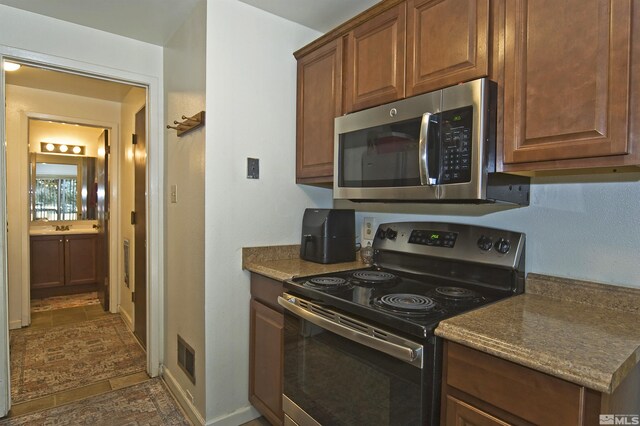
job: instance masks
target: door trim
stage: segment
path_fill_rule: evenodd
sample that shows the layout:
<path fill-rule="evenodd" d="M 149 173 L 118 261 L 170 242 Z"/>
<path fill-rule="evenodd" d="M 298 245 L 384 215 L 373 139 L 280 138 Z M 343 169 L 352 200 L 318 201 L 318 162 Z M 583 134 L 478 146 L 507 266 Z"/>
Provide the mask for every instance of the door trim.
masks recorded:
<path fill-rule="evenodd" d="M 147 234 L 148 238 L 147 251 L 148 302 L 147 323 L 149 327 L 147 339 L 147 371 L 153 378 L 160 373 L 160 363 L 163 358 L 164 278 L 164 200 L 162 196 L 164 189 L 163 166 L 165 153 L 161 129 L 163 117 L 163 90 L 160 78 L 85 62 L 0 45 L 0 64 L 6 58 L 41 66 L 50 67 L 67 72 L 131 84 L 147 88 L 147 128 L 148 132 L 147 161 Z M 0 232 L 0 248 L 2 252 L 0 258 L 0 416 L 4 415 L 10 407 L 9 378 L 7 272 L 6 258 L 7 250 L 6 232 Z M 6 224 L 5 208 L 6 204 L 6 169 L 5 164 L 6 150 L 4 144 L 0 144 L 0 223 Z M 0 71 L 0 138 L 5 138 L 5 96 L 4 75 Z"/>

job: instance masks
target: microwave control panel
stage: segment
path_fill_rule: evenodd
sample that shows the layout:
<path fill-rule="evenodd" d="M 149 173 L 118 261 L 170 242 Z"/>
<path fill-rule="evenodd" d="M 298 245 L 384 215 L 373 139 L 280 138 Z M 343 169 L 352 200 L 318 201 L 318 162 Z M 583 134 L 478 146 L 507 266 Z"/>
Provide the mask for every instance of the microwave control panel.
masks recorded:
<path fill-rule="evenodd" d="M 440 169 L 438 184 L 460 183 L 469 182 L 471 179 L 471 161 L 472 139 L 473 113 L 473 106 L 466 107 L 447 111 L 441 113 L 441 124 L 440 128 L 441 134 Z"/>

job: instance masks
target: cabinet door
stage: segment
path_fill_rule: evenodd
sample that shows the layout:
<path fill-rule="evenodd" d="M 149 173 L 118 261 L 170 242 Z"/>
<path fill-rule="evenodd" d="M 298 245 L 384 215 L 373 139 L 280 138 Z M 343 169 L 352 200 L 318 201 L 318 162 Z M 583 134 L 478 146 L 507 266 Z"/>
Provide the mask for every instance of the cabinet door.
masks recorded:
<path fill-rule="evenodd" d="M 283 357 L 284 329 L 284 315 L 252 299 L 250 303 L 250 378 L 249 401 L 273 424 L 282 424 L 283 420 L 282 402 L 283 382 Z"/>
<path fill-rule="evenodd" d="M 475 407 L 449 395 L 446 395 L 446 417 L 445 426 L 508 426 L 509 424 Z"/>
<path fill-rule="evenodd" d="M 339 39 L 327 44 L 299 59 L 297 66 L 297 145 L 296 174 L 298 183 L 305 183 L 332 182 L 333 170 L 334 119 L 342 113 L 342 41 Z"/>
<path fill-rule="evenodd" d="M 60 236 L 34 236 L 30 238 L 30 284 L 32 289 L 36 289 L 63 286 L 65 277 L 64 272 L 64 238 L 61 234 Z"/>
<path fill-rule="evenodd" d="M 96 239 L 94 235 L 67 235 L 65 238 L 65 268 L 66 276 L 65 285 L 71 285 L 91 284 L 96 282 Z"/>
<path fill-rule="evenodd" d="M 346 82 L 345 99 L 346 113 L 382 104 L 403 98 L 405 94 L 405 57 L 406 3 L 401 3 L 395 7 L 360 25 L 347 35 L 347 53 L 345 73 Z"/>
<path fill-rule="evenodd" d="M 453 85 L 457 83 L 488 76 L 489 24 L 489 0 L 408 0 L 407 23 L 407 97 Z"/>
<path fill-rule="evenodd" d="M 631 0 L 515 0 L 506 2 L 505 15 L 504 140 L 504 163 L 508 164 L 622 155 L 628 153 L 630 61 L 631 35 Z M 533 164 L 516 170 L 534 170 L 539 167 Z M 549 167 L 562 167 L 562 162 Z"/>

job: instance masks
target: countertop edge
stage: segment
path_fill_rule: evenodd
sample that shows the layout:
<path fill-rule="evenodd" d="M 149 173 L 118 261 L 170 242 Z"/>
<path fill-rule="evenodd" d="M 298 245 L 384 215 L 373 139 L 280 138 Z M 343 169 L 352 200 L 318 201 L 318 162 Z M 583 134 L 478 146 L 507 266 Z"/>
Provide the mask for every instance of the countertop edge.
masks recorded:
<path fill-rule="evenodd" d="M 253 273 L 259 274 L 275 280 L 281 281 L 285 281 L 290 279 L 294 277 L 295 275 L 284 273 L 276 269 L 253 263 L 254 262 L 245 262 L 242 266 L 243 269 Z"/>
<path fill-rule="evenodd" d="M 575 367 L 570 362 L 515 345 L 511 345 L 506 342 L 468 331 L 461 327 L 442 322 L 435 330 L 436 336 L 443 338 L 520 365 L 600 392 L 611 394 L 624 378 L 622 372 L 624 365 L 630 364 L 630 359 L 635 357 L 637 351 L 633 353 L 613 375 L 602 372 L 588 375 L 575 373 Z M 538 362 L 531 362 L 534 358 Z"/>

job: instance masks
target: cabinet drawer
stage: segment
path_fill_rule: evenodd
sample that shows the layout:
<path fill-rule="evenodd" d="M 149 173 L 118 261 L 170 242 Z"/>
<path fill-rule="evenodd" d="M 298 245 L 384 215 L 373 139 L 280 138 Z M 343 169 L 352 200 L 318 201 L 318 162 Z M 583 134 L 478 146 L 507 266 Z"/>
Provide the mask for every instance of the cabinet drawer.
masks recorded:
<path fill-rule="evenodd" d="M 447 342 L 446 384 L 532 423 L 548 425 L 572 425 L 582 424 L 585 399 L 585 392 L 584 388 L 565 381 L 455 343 Z"/>

